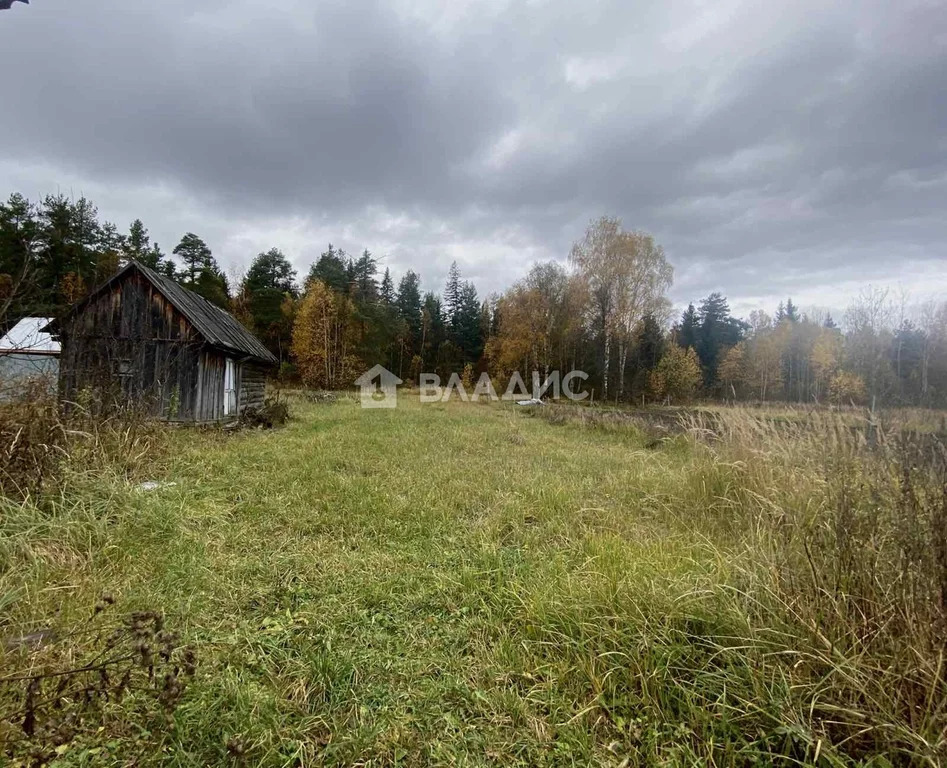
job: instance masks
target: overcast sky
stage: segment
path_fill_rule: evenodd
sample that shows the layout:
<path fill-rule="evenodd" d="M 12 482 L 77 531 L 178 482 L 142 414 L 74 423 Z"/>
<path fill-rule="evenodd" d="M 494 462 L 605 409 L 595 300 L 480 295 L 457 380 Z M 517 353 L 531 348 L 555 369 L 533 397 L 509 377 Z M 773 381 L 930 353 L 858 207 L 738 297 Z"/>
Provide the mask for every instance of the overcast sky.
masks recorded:
<path fill-rule="evenodd" d="M 667 2 L 400 0 L 390 2 L 351 0 L 36 0 L 0 13 L 0 126 L 0 196 L 17 190 L 34 199 L 55 191 L 90 197 L 123 230 L 139 216 L 167 252 L 186 230 L 203 236 L 226 271 L 240 271 L 261 250 L 279 246 L 303 274 L 329 241 L 354 253 L 368 246 L 396 276 L 415 268 L 426 289 L 440 289 L 452 260 L 483 294 L 503 289 L 540 259 L 563 259 L 590 219 L 606 213 L 654 234 L 676 269 L 672 298 L 679 305 L 720 289 L 740 313 L 792 296 L 798 305 L 841 307 L 865 284 L 900 286 L 920 299 L 947 292 L 947 2 L 901 0 L 819 3 L 802 0 Z"/>

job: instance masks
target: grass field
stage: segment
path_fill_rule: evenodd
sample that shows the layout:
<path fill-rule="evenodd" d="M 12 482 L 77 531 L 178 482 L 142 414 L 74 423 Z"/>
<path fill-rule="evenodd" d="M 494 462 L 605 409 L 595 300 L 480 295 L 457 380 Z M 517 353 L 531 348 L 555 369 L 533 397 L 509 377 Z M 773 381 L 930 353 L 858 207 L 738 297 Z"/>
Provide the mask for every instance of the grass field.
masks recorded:
<path fill-rule="evenodd" d="M 629 424 L 592 424 L 525 414 L 506 404 L 425 404 L 403 398 L 397 410 L 364 410 L 347 397 L 329 405 L 293 400 L 294 418 L 284 429 L 227 434 L 181 430 L 171 433 L 146 470 L 133 477 L 72 464 L 56 500 L 3 504 L 0 534 L 0 637 L 51 626 L 60 634 L 143 610 L 159 611 L 197 655 L 197 671 L 166 723 L 152 717 L 141 693 L 103 707 L 101 721 L 57 749 L 57 764 L 430 765 L 593 765 L 938 764 L 945 757 L 945 693 L 938 552 L 939 486 L 886 460 L 862 456 L 846 436 L 828 432 L 720 443 L 679 434 L 659 440 Z M 81 631 L 38 651 L 0 645 L 0 675 L 95 659 L 96 647 Z M 16 712 L 24 685 L 11 680 L 0 686 L 0 708 Z M 176 483 L 148 493 L 136 488 L 142 478 Z M 9 718 L 0 738 L 16 738 L 16 718 Z M 90 620 L 103 593 L 115 601 Z"/>

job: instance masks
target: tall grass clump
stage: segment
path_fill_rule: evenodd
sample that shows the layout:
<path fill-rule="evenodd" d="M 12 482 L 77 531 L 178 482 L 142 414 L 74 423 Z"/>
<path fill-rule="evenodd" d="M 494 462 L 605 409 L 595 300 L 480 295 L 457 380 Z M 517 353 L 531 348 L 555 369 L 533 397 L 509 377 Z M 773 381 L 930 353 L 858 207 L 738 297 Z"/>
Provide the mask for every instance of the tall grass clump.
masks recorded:
<path fill-rule="evenodd" d="M 858 758 L 882 753 L 934 765 L 947 758 L 947 686 L 943 662 L 947 629 L 947 477 L 944 446 L 931 436 L 887 429 L 870 414 L 860 426 L 829 412 L 814 412 L 798 418 L 772 419 L 758 413 L 737 409 L 683 417 L 699 457 L 690 481 L 705 488 L 711 482 L 718 494 L 702 525 L 726 554 L 736 573 L 735 588 L 745 595 L 748 614 L 772 659 L 780 659 L 794 696 L 806 702 L 807 728 L 843 753 Z"/>
<path fill-rule="evenodd" d="M 83 559 L 79 552 L 90 553 L 108 524 L 120 515 L 131 484 L 161 472 L 168 453 L 167 429 L 132 409 L 114 409 L 108 412 L 99 411 L 86 402 L 76 403 L 63 410 L 48 390 L 36 389 L 17 399 L 0 403 L 0 532 L 0 606 L 7 602 L 4 585 L 43 563 L 63 566 Z M 0 630 L 7 621 L 0 612 Z"/>
<path fill-rule="evenodd" d="M 100 480 L 103 475 L 129 478 L 148 468 L 153 469 L 162 452 L 164 428 L 132 406 L 102 409 L 90 393 L 84 393 L 79 402 L 66 404 L 65 410 L 44 385 L 28 388 L 0 404 L 0 496 L 21 500 L 62 491 L 62 485 L 80 480 L 83 476 Z"/>
<path fill-rule="evenodd" d="M 119 698 L 135 698 L 141 686 L 134 682 L 138 667 L 129 666 L 134 648 L 116 654 L 118 638 L 81 628 L 81 607 L 71 598 L 89 579 L 89 567 L 101 554 L 115 525 L 127 512 L 132 484 L 161 470 L 166 453 L 165 429 L 131 408 L 101 411 L 87 398 L 64 409 L 45 386 L 29 388 L 0 403 L 0 675 L 0 753 L 22 765 L 46 764 L 64 744 L 100 733 Z M 177 703 L 178 677 L 173 664 L 165 671 L 172 677 L 155 681 L 155 666 L 144 665 L 143 677 L 151 682 L 149 690 L 169 706 Z M 45 586 L 67 585 L 60 599 L 44 599 Z M 139 639 L 140 650 L 154 644 L 160 630 L 151 639 Z"/>
<path fill-rule="evenodd" d="M 37 491 L 45 479 L 52 473 L 63 456 L 61 448 L 64 442 L 65 434 L 58 410 L 56 399 L 49 394 L 46 383 L 41 381 L 16 392 L 4 391 L 4 396 L 0 403 L 0 496 L 24 498 Z"/>

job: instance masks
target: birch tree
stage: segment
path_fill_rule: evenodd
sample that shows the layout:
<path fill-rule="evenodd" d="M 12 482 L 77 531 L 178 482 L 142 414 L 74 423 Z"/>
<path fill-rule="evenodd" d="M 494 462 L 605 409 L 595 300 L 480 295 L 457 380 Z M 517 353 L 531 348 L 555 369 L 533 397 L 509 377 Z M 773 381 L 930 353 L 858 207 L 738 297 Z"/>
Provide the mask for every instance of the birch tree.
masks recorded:
<path fill-rule="evenodd" d="M 570 256 L 570 261 L 587 285 L 590 302 L 590 318 L 602 344 L 602 376 L 603 396 L 608 398 L 613 349 L 617 345 L 619 376 L 616 399 L 622 395 L 627 355 L 637 326 L 646 314 L 665 316 L 670 308 L 664 296 L 671 284 L 673 273 L 662 248 L 656 244 L 652 236 L 644 232 L 623 230 L 620 220 L 612 217 L 602 217 L 589 225 L 582 240 L 574 244 Z"/>

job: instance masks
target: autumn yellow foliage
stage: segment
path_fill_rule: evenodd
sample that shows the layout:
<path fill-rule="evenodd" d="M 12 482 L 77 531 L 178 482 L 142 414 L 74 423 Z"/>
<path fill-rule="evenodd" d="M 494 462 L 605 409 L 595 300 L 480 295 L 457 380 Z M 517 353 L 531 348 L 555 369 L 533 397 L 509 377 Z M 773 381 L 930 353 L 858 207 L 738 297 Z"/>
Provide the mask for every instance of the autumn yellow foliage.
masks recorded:
<path fill-rule="evenodd" d="M 650 376 L 650 389 L 653 397 L 677 402 L 688 400 L 694 396 L 701 380 L 701 370 L 696 351 L 692 347 L 685 349 L 672 343 Z"/>
<path fill-rule="evenodd" d="M 360 363 L 354 351 L 358 338 L 358 328 L 354 320 L 354 305 L 348 297 L 332 292 L 322 281 L 314 280 L 309 283 L 306 293 L 301 302 L 293 328 L 291 352 L 295 359 L 300 376 L 307 386 L 325 389 L 335 389 L 348 386 L 360 372 Z"/>

